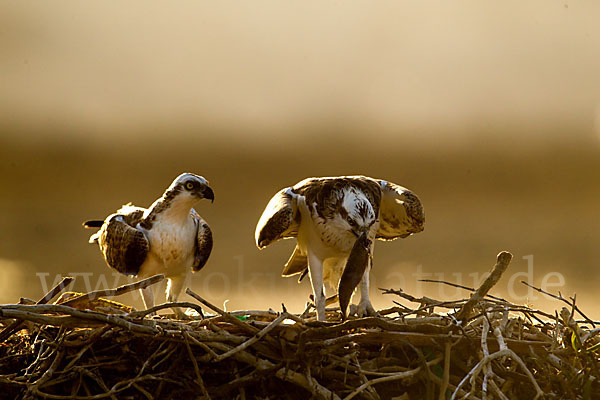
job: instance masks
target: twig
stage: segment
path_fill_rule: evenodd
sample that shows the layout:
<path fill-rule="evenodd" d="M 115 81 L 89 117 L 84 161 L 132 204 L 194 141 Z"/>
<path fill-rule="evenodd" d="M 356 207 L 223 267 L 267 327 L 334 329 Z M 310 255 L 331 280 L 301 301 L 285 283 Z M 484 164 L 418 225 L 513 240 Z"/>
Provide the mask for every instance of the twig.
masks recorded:
<path fill-rule="evenodd" d="M 401 290 L 379 288 L 382 292 L 382 294 L 392 294 L 397 295 L 408 300 L 412 302 L 418 303 L 422 305 L 430 307 L 433 306 L 438 306 L 438 305 L 446 302 L 441 301 L 433 299 L 427 297 L 423 297 L 417 298 L 411 295 L 406 293 Z M 423 307 L 426 308 L 428 307 Z"/>
<path fill-rule="evenodd" d="M 409 378 L 417 374 L 421 371 L 422 367 L 420 366 L 414 369 L 389 376 L 373 379 L 363 384 L 343 399 L 344 400 L 349 400 L 353 398 L 367 388 L 373 385 L 380 383 L 396 380 Z M 427 362 L 428 365 L 432 365 L 437 364 L 443 357 L 439 357 L 431 361 Z"/>
<path fill-rule="evenodd" d="M 477 290 L 472 294 L 470 298 L 462 307 L 456 315 L 457 320 L 464 322 L 468 319 L 475 305 L 485 297 L 490 289 L 497 283 L 508 266 L 512 258 L 512 254 L 508 252 L 504 251 L 498 254 L 496 263 L 493 268 L 490 274 Z"/>
<path fill-rule="evenodd" d="M 469 378 L 472 385 L 472 390 L 475 383 L 475 379 L 484 367 L 494 360 L 501 357 L 510 357 L 518 363 L 531 381 L 536 391 L 536 395 L 534 400 L 540 398 L 544 394 L 531 372 L 523 361 L 515 352 L 508 348 L 503 338 L 499 328 L 495 328 L 493 332 L 497 340 L 500 349 L 497 352 L 484 356 L 471 370 L 461 381 L 452 395 L 451 400 L 455 399 L 459 391 Z"/>
<path fill-rule="evenodd" d="M 433 307 L 462 309 L 472 298 L 440 303 L 433 299 L 413 297 L 401 291 L 388 291 L 418 301 L 421 306 L 391 308 L 384 314 L 399 313 L 397 318 L 373 317 L 349 320 L 344 323 L 306 321 L 294 313 L 254 310 L 224 311 L 190 291 L 195 303 L 171 303 L 136 312 L 79 310 L 69 306 L 49 304 L 26 305 L 22 304 L 0 305 L 0 327 L 17 319 L 28 322 L 28 331 L 10 337 L 10 345 L 0 345 L 0 386 L 7 388 L 6 396 L 23 396 L 29 390 L 29 398 L 94 400 L 124 398 L 158 399 L 171 396 L 207 398 L 263 398 L 275 393 L 297 397 L 332 400 L 340 397 L 374 399 L 419 392 L 427 400 L 445 400 L 447 396 L 483 400 L 541 396 L 541 385 L 549 398 L 595 398 L 600 396 L 600 388 L 595 383 L 600 374 L 597 365 L 600 346 L 600 328 L 590 329 L 572 318 L 576 313 L 574 296 L 559 316 L 485 296 L 473 307 L 467 324 L 462 324 L 444 310 L 436 314 Z M 144 318 L 148 313 L 176 306 L 208 310 L 214 315 L 201 320 L 171 320 L 166 314 L 150 319 Z"/>
<path fill-rule="evenodd" d="M 229 322 L 237 326 L 250 333 L 254 334 L 260 331 L 256 328 L 255 328 L 235 317 L 224 311 L 218 307 L 210 303 L 194 292 L 191 289 L 187 288 L 186 293 L 194 298 L 206 306 L 219 314 L 225 318 Z"/>
<path fill-rule="evenodd" d="M 429 279 L 419 279 L 418 281 L 422 282 L 433 283 L 438 283 L 447 285 L 458 288 L 464 289 L 469 291 L 474 292 L 476 289 L 462 285 L 446 281 L 441 280 Z M 488 294 L 485 296 L 499 301 L 507 302 L 508 301 L 502 298 Z"/>
<path fill-rule="evenodd" d="M 444 348 L 444 369 L 442 383 L 439 394 L 438 400 L 446 400 L 446 392 L 448 387 L 450 374 L 451 349 L 452 346 L 450 342 L 446 342 Z"/>
<path fill-rule="evenodd" d="M 137 383 L 133 383 L 132 386 L 135 388 L 147 398 L 147 399 L 151 400 L 155 399 L 154 398 L 151 393 L 150 393 L 143 388 L 142 386 Z"/>
<path fill-rule="evenodd" d="M 287 312 L 283 312 L 278 318 L 273 321 L 266 327 L 257 333 L 248 340 L 227 352 L 219 355 L 214 359 L 215 362 L 219 362 L 240 351 L 244 350 L 264 337 L 268 333 L 282 322 L 284 319 L 288 318 L 289 314 Z"/>
<path fill-rule="evenodd" d="M 73 277 L 64 277 L 58 285 L 53 288 L 39 300 L 38 300 L 36 304 L 45 304 L 50 301 L 56 296 L 64 290 L 74 279 Z M 0 333 L 0 343 L 2 343 L 16 331 L 20 329 L 23 325 L 23 321 L 17 320 L 10 325 L 3 329 Z"/>
<path fill-rule="evenodd" d="M 490 326 L 488 316 L 486 312 L 483 321 L 483 325 L 481 337 L 481 346 L 483 353 L 485 359 L 490 355 L 487 343 L 487 338 Z M 483 367 L 484 377 L 481 390 L 482 394 L 482 400 L 487 400 L 487 389 L 489 379 L 490 381 L 491 370 L 488 362 Z M 476 375 L 471 376 L 471 393 L 473 393 L 475 388 L 475 381 Z"/>
<path fill-rule="evenodd" d="M 492 379 L 490 382 L 490 386 L 494 392 L 500 399 L 501 400 L 510 400 L 509 398 L 505 396 L 497 385 Z"/>
<path fill-rule="evenodd" d="M 202 378 L 197 362 L 190 345 L 188 339 L 189 336 L 184 332 L 185 343 L 190 359 L 192 362 L 196 376 L 196 380 L 201 389 L 202 393 L 206 398 L 210 399 L 210 396 L 207 390 L 203 379 Z"/>
<path fill-rule="evenodd" d="M 39 300 L 36 304 L 45 304 L 52 300 L 52 299 L 63 291 L 71 284 L 74 279 L 73 277 L 64 277 L 61 282 L 49 291 L 44 297 Z"/>
<path fill-rule="evenodd" d="M 308 382 L 308 379 L 303 375 L 285 368 L 281 368 L 275 372 L 275 376 L 283 380 L 297 385 L 303 388 L 308 390 L 316 396 L 321 399 L 326 400 L 340 400 L 339 396 L 322 385 L 314 379 L 312 379 L 312 382 Z"/>
<path fill-rule="evenodd" d="M 79 310 L 63 305 L 33 305 L 29 306 L 23 305 L 5 305 L 0 307 L 0 316 L 8 318 L 16 318 L 49 325 L 68 327 L 73 327 L 80 326 L 84 320 L 91 324 L 106 323 L 124 328 L 129 331 L 150 334 L 160 333 L 157 329 L 150 326 L 142 325 L 128 321 L 121 317 L 116 315 L 109 315 L 97 312 L 86 310 Z M 68 315 L 55 316 L 41 314 L 45 312 L 59 312 Z"/>
<path fill-rule="evenodd" d="M 357 368 L 357 372 L 363 384 L 368 384 L 369 381 L 366 376 L 360 364 L 360 362 L 356 353 L 355 352 L 352 356 L 352 358 Z M 380 397 L 372 386 L 367 385 L 366 387 L 365 385 L 365 391 L 366 389 L 368 395 L 367 397 L 371 399 L 381 400 L 380 399 Z"/>
<path fill-rule="evenodd" d="M 191 308 L 198 312 L 202 319 L 204 318 L 203 311 L 201 307 L 196 304 L 188 302 L 170 302 L 154 306 L 145 310 L 133 311 L 125 315 L 135 318 L 144 317 L 157 311 L 164 309 L 178 307 L 186 307 Z"/>
<path fill-rule="evenodd" d="M 80 295 L 66 301 L 61 305 L 71 306 L 84 301 L 92 301 L 100 297 L 111 297 L 120 295 L 139 289 L 143 289 L 164 279 L 164 275 L 156 275 L 146 279 L 136 282 L 111 289 L 99 290 Z"/>
<path fill-rule="evenodd" d="M 571 298 L 572 302 L 566 299 L 559 293 L 558 296 L 548 292 L 540 288 L 538 288 L 522 280 L 521 283 L 541 293 L 563 302 L 572 307 L 585 319 L 585 321 L 595 327 L 597 323 L 589 318 L 575 305 L 574 298 Z"/>
<path fill-rule="evenodd" d="M 56 353 L 55 357 L 50 366 L 37 381 L 33 382 L 27 389 L 27 394 L 25 398 L 28 398 L 33 395 L 37 394 L 40 387 L 51 378 L 51 377 L 56 371 L 65 354 L 64 350 L 60 349 Z"/>
<path fill-rule="evenodd" d="M 301 387 L 309 391 L 319 398 L 321 399 L 336 400 L 340 400 L 339 396 L 320 384 L 314 378 L 311 384 L 305 375 L 299 373 L 284 367 L 279 369 L 275 372 L 275 376 L 280 379 Z M 240 351 L 232 355 L 233 357 L 246 364 L 252 365 L 254 367 L 259 370 L 264 370 L 271 369 L 276 366 L 270 361 L 258 358 L 244 351 Z M 225 351 L 229 351 L 231 348 L 225 344 L 219 343 L 212 343 L 213 347 Z"/>

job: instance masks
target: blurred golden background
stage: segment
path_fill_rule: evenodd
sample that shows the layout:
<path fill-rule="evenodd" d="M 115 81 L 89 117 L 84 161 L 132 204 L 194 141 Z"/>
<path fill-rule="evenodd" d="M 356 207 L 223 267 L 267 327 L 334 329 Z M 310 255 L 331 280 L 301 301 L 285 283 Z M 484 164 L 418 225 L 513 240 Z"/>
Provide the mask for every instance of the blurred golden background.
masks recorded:
<path fill-rule="evenodd" d="M 500 250 L 510 250 L 516 258 L 494 292 L 516 302 L 551 308 L 562 306 L 526 289 L 520 279 L 568 296 L 576 292 L 579 305 L 599 319 L 594 300 L 599 283 L 600 221 L 600 2 L 540 1 L 519 2 L 305 2 L 294 4 L 275 2 L 130 2 L 124 3 L 3 1 L 0 8 L 0 303 L 16 302 L 20 296 L 36 298 L 62 274 L 76 274 L 78 291 L 126 283 L 125 277 L 115 281 L 80 222 L 104 217 L 126 202 L 148 207 L 181 171 L 195 172 L 209 179 L 217 197 L 214 204 L 203 202 L 196 207 L 214 229 L 215 247 L 207 266 L 190 280 L 192 288 L 220 306 L 228 299 L 228 309 L 280 308 L 282 301 L 292 311 L 301 311 L 310 291 L 308 283 L 278 277 L 293 247 L 291 240 L 259 252 L 253 244 L 254 227 L 266 203 L 277 190 L 309 176 L 364 174 L 389 180 L 415 190 L 426 207 L 426 231 L 407 239 L 377 244 L 371 291 L 374 305 L 380 308 L 393 305 L 377 288 L 402 288 L 412 294 L 443 298 L 465 297 L 467 292 L 416 281 L 420 278 L 444 279 L 476 287 Z M 140 306 L 137 294 L 119 299 Z"/>

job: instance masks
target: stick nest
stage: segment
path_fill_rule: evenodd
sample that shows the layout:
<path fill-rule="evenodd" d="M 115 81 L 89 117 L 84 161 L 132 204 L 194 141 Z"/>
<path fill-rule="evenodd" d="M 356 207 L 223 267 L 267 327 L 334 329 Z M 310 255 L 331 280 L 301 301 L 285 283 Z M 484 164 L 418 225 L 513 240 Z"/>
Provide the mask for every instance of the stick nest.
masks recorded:
<path fill-rule="evenodd" d="M 68 298 L 61 304 L 45 304 L 65 288 L 61 285 L 35 304 L 0 305 L 0 398 L 94 399 L 164 399 L 175 398 L 250 399 L 358 399 L 527 399 L 542 398 L 591 399 L 600 398 L 597 322 L 589 320 L 575 305 L 575 300 L 554 296 L 568 306 L 553 315 L 487 295 L 487 290 L 465 288 L 473 292 L 468 299 L 446 302 L 428 298 L 416 298 L 399 290 L 383 290 L 394 299 L 400 297 L 417 305 L 410 308 L 395 301 L 396 306 L 381 311 L 378 317 L 356 318 L 341 322 L 317 322 L 311 305 L 302 315 L 271 311 L 247 311 L 225 312 L 188 289 L 187 293 L 216 315 L 177 321 L 166 315 L 149 317 L 150 312 L 175 306 L 201 309 L 198 303 L 176 303 L 161 305 L 145 311 L 133 311 L 99 299 L 101 295 L 114 295 L 156 282 L 160 276 L 125 287 Z M 328 321 L 340 320 L 339 309 L 329 309 Z M 493 271 L 503 266 L 500 255 Z"/>

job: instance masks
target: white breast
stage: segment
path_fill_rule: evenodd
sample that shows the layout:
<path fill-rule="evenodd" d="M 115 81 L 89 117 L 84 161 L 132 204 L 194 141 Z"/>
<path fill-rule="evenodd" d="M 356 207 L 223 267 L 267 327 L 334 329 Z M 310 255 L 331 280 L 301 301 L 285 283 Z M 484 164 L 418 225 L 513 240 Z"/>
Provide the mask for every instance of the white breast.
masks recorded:
<path fill-rule="evenodd" d="M 146 231 L 146 235 L 149 241 L 150 247 L 150 253 L 147 260 L 142 266 L 140 272 L 145 276 L 150 276 L 156 274 L 164 274 L 167 276 L 179 275 L 187 273 L 193 264 L 196 236 L 196 225 L 191 217 L 186 219 L 184 223 L 171 223 L 164 219 L 157 219 L 150 230 Z"/>
<path fill-rule="evenodd" d="M 316 213 L 311 213 L 304 203 L 299 201 L 298 204 L 301 214 L 301 224 L 297 238 L 299 247 L 304 254 L 309 250 L 323 261 L 323 276 L 324 282 L 329 284 L 333 288 L 337 289 L 338 284 L 346 263 L 348 257 L 357 238 L 349 231 L 347 227 L 341 224 L 336 219 L 328 220 L 322 218 Z M 375 222 L 371 227 L 368 236 L 373 243 L 380 223 Z"/>
<path fill-rule="evenodd" d="M 301 213 L 301 221 L 297 238 L 301 250 L 305 255 L 308 248 L 321 259 L 347 257 L 354 243 L 355 239 L 354 235 L 344 227 L 338 226 L 337 221 L 324 219 L 319 216 L 318 213 L 310 211 L 306 204 L 303 196 L 298 196 L 298 207 Z"/>

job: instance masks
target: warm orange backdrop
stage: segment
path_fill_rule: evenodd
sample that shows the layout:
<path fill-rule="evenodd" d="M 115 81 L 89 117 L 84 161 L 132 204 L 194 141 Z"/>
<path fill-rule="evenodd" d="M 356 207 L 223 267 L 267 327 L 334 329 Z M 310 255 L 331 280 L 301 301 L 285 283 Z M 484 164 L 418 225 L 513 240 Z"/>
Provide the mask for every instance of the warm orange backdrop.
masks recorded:
<path fill-rule="evenodd" d="M 294 244 L 285 241 L 260 252 L 253 246 L 253 227 L 273 192 L 308 176 L 363 173 L 405 185 L 420 195 L 426 209 L 426 230 L 413 238 L 376 245 L 373 293 L 375 307 L 391 306 L 391 299 L 379 295 L 376 287 L 401 287 L 415 295 L 458 297 L 465 293 L 416 282 L 414 274 L 431 274 L 471 286 L 493 264 L 497 251 L 510 250 L 516 258 L 496 292 L 518 302 L 530 301 L 551 309 L 560 305 L 528 293 L 518 281 L 527 277 L 536 285 L 559 283 L 561 273 L 565 285 L 550 288 L 566 295 L 577 292 L 580 305 L 593 311 L 599 282 L 600 200 L 600 3 L 593 1 L 542 1 L 487 3 L 475 2 L 301 2 L 175 2 L 51 2 L 5 1 L 0 4 L 0 302 L 15 302 L 19 296 L 41 297 L 40 273 L 48 273 L 48 285 L 57 274 L 88 273 L 92 288 L 110 274 L 80 223 L 87 218 L 103 217 L 127 201 L 147 207 L 181 171 L 192 171 L 208 177 L 216 193 L 215 204 L 201 203 L 197 208 L 215 230 L 215 251 L 206 268 L 192 279 L 191 286 L 218 305 L 230 298 L 228 308 L 279 308 L 282 301 L 293 311 L 302 310 L 310 285 L 277 277 Z M 85 290 L 85 279 L 80 275 L 76 289 Z M 533 254 L 531 275 L 525 258 Z M 137 296 L 123 298 L 139 306 Z"/>

